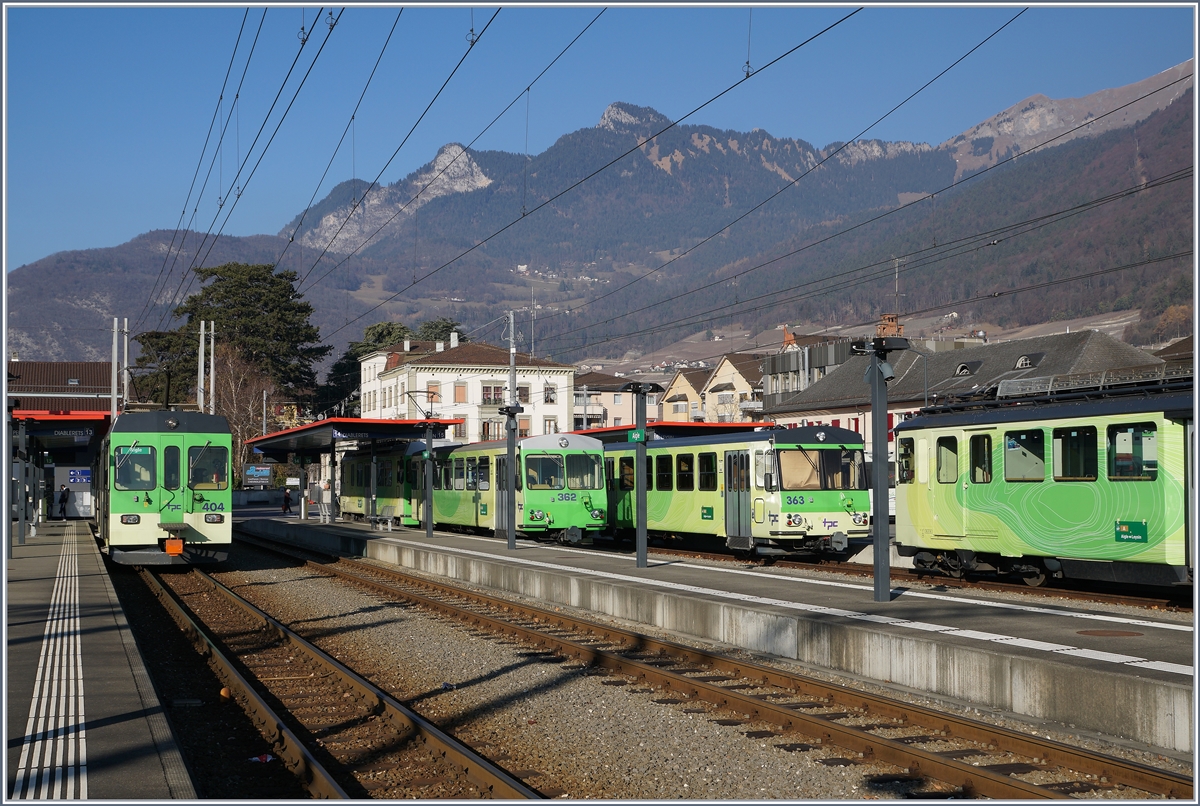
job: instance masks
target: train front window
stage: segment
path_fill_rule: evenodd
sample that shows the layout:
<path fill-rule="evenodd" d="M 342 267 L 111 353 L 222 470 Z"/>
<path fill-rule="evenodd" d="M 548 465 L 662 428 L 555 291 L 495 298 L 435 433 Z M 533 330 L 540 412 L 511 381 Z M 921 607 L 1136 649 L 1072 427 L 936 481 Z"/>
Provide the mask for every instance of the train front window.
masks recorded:
<path fill-rule="evenodd" d="M 526 489 L 537 490 L 564 489 L 564 478 L 562 456 L 531 456 L 526 459 Z"/>
<path fill-rule="evenodd" d="M 800 449 L 777 449 L 776 454 L 780 473 L 779 488 L 786 491 L 825 490 L 866 490 L 866 477 L 863 451 L 840 448 Z"/>
<path fill-rule="evenodd" d="M 208 445 L 188 448 L 188 487 L 194 490 L 223 490 L 228 488 L 228 448 Z"/>
<path fill-rule="evenodd" d="M 570 489 L 579 490 L 597 490 L 603 488 L 604 477 L 601 457 L 587 454 L 570 454 L 566 456 L 567 484 Z"/>
<path fill-rule="evenodd" d="M 899 443 L 898 457 L 899 467 L 896 481 L 901 484 L 909 484 L 915 481 L 915 455 L 914 440 L 910 438 L 900 438 Z"/>
<path fill-rule="evenodd" d="M 115 489 L 123 491 L 132 491 L 153 490 L 156 486 L 156 452 L 152 446 L 118 446 L 114 452 L 114 481 Z"/>
<path fill-rule="evenodd" d="M 164 447 L 163 474 L 164 472 L 163 488 L 170 490 L 175 490 L 179 489 L 181 481 L 180 451 L 179 446 L 173 445 Z"/>

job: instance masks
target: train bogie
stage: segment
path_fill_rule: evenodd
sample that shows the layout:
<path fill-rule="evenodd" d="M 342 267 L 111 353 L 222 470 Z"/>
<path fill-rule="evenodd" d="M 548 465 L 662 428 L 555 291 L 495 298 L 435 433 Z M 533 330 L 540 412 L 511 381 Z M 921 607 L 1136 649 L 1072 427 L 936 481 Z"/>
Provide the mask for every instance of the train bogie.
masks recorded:
<path fill-rule="evenodd" d="M 92 472 L 93 495 L 97 503 L 97 528 L 103 548 L 116 563 L 135 565 L 176 565 L 217 562 L 226 559 L 232 536 L 232 500 L 230 478 L 231 438 L 226 418 L 192 412 L 161 411 L 120 414 L 103 443 Z"/>

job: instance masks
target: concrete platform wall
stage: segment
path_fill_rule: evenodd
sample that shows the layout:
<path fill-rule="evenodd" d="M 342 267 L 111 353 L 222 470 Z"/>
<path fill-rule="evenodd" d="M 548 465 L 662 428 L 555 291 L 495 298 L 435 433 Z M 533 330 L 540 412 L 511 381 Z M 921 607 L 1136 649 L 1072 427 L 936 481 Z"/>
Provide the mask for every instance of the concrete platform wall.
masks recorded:
<path fill-rule="evenodd" d="M 698 593 L 678 592 L 580 574 L 521 566 L 357 537 L 347 532 L 269 520 L 247 520 L 242 526 L 253 533 L 343 552 L 523 596 L 550 604 L 568 605 L 704 640 L 723 642 L 751 651 L 792 659 L 827 670 L 852 674 L 1176 751 L 1193 752 L 1193 687 L 1046 660 L 1007 655 L 990 649 L 948 644 L 919 634 L 889 633 L 837 619 L 770 606 L 711 600 Z"/>

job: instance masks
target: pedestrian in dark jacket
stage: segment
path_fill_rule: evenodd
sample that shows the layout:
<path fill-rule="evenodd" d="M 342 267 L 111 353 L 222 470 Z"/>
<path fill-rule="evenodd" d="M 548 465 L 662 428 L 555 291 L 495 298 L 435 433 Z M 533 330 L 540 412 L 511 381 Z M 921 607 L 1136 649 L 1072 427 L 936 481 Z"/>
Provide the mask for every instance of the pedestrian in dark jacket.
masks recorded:
<path fill-rule="evenodd" d="M 284 514 L 292 514 L 291 505 L 291 496 L 290 489 L 285 489 L 283 500 L 282 510 Z"/>
<path fill-rule="evenodd" d="M 70 492 L 65 484 L 61 486 L 58 498 L 59 510 L 59 517 L 64 520 L 66 519 L 66 510 L 69 499 Z"/>

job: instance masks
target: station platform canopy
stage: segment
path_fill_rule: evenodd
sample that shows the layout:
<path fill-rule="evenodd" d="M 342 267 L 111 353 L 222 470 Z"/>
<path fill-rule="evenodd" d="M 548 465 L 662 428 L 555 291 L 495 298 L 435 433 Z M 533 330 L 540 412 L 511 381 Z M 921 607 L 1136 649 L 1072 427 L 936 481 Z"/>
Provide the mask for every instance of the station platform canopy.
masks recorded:
<path fill-rule="evenodd" d="M 424 440 L 429 427 L 435 439 L 444 438 L 447 427 L 463 423 L 464 419 L 425 419 L 409 420 L 342 418 L 331 418 L 246 440 L 246 445 L 259 451 L 270 461 L 287 462 L 290 454 L 302 461 L 318 459 L 321 455 L 332 452 L 338 442 L 384 440 Z"/>
<path fill-rule="evenodd" d="M 718 422 L 657 421 L 646 424 L 647 440 L 692 437 L 742 432 L 774 427 L 772 423 L 747 421 L 743 422 Z M 633 424 L 580 430 L 572 432 L 593 437 L 604 443 L 624 442 L 628 440 L 628 432 L 636 428 Z"/>

